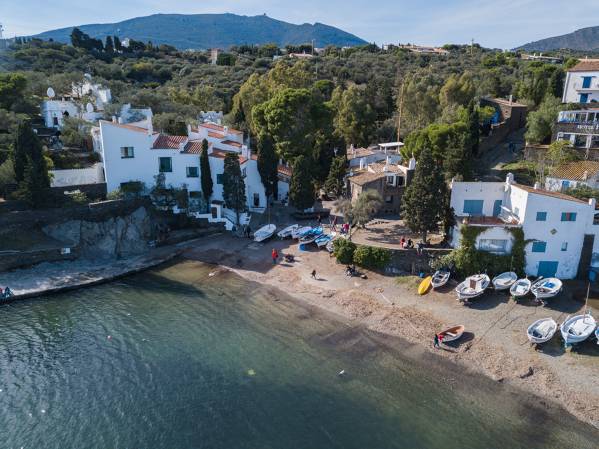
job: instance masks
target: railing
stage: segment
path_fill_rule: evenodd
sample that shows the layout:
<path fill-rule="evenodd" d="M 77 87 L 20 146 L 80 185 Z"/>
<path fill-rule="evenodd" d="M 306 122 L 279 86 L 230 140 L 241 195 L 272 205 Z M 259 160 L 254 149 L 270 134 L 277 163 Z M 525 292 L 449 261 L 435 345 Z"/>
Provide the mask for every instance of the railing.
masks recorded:
<path fill-rule="evenodd" d="M 515 214 L 509 209 L 501 205 L 501 209 L 498 218 L 508 224 L 520 224 L 520 222 L 519 217 Z"/>

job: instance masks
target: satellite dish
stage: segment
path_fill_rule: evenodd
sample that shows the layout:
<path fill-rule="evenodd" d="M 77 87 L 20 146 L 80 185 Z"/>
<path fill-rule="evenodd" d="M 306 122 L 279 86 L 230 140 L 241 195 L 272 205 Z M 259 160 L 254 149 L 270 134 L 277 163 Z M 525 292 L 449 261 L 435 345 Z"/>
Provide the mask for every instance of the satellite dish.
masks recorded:
<path fill-rule="evenodd" d="M 85 78 L 91 81 L 92 77 L 91 74 L 87 73 L 84 73 L 84 78 Z"/>
<path fill-rule="evenodd" d="M 52 87 L 48 87 L 47 92 L 47 96 L 50 98 L 54 98 L 55 96 L 55 92 L 53 88 Z"/>
<path fill-rule="evenodd" d="M 92 113 L 94 111 L 94 107 L 93 106 L 89 101 L 86 105 L 86 110 L 88 113 Z"/>

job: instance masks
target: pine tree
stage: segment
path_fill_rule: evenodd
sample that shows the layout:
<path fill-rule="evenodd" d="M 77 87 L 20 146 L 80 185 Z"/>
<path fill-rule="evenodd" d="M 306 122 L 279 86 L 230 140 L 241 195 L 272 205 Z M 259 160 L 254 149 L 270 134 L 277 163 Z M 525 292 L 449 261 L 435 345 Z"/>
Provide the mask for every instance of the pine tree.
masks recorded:
<path fill-rule="evenodd" d="M 201 184 L 203 194 L 209 209 L 210 199 L 213 192 L 213 184 L 209 160 L 208 149 L 208 142 L 205 138 L 202 142 L 202 151 L 200 157 Z"/>
<path fill-rule="evenodd" d="M 424 148 L 420 155 L 413 179 L 406 189 L 402 198 L 402 217 L 405 223 L 411 231 L 421 233 L 423 242 L 426 242 L 428 233 L 439 229 L 439 223 L 447 217 L 445 211 L 446 205 L 447 187 L 441 167 L 434 161 L 430 149 Z"/>
<path fill-rule="evenodd" d="M 315 198 L 315 193 L 310 161 L 304 156 L 298 156 L 293 165 L 293 173 L 291 178 L 289 194 L 290 203 L 297 209 L 302 211 L 313 206 Z"/>
<path fill-rule="evenodd" d="M 105 41 L 105 45 L 104 48 L 107 53 L 113 53 L 115 49 L 113 42 L 113 40 L 111 36 L 107 36 Z"/>
<path fill-rule="evenodd" d="M 46 162 L 41 144 L 38 138 L 34 134 L 31 143 L 27 148 L 26 162 L 24 178 L 20 184 L 20 190 L 23 197 L 34 207 L 39 207 L 44 206 L 48 197 L 50 186 L 50 178 Z"/>
<path fill-rule="evenodd" d="M 272 139 L 269 135 L 263 134 L 258 139 L 257 165 L 263 185 L 265 189 L 266 196 L 276 198 L 278 193 L 278 159 Z"/>
<path fill-rule="evenodd" d="M 237 220 L 237 225 L 239 225 L 239 220 L 240 212 L 245 209 L 247 201 L 245 190 L 245 183 L 241 171 L 238 154 L 230 151 L 225 157 L 224 161 L 223 184 L 223 197 L 226 207 L 235 211 Z"/>
<path fill-rule="evenodd" d="M 30 150 L 35 144 L 37 137 L 33 131 L 29 122 L 20 123 L 17 129 L 16 136 L 13 147 L 13 160 L 16 183 L 21 183 L 25 178 L 25 172 L 28 161 L 27 160 Z"/>
<path fill-rule="evenodd" d="M 114 49 L 116 52 L 120 52 L 123 51 L 123 47 L 119 37 L 115 35 L 113 38 Z"/>
<path fill-rule="evenodd" d="M 479 112 L 475 105 L 474 100 L 469 103 L 467 110 L 467 124 L 469 132 L 469 139 L 468 144 L 470 148 L 469 151 L 471 155 L 477 155 L 479 148 L 480 131 L 479 116 Z"/>
<path fill-rule="evenodd" d="M 324 186 L 326 192 L 338 197 L 342 194 L 344 186 L 344 180 L 346 172 L 346 160 L 345 156 L 339 156 L 334 158 L 331 164 L 330 170 L 326 180 Z"/>

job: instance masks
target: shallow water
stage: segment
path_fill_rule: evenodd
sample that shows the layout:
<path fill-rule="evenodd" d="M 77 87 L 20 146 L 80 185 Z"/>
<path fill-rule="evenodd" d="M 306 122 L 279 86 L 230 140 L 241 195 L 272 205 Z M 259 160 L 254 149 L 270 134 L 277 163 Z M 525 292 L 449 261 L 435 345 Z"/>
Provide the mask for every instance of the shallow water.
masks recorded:
<path fill-rule="evenodd" d="M 400 346 L 398 341 L 383 338 L 329 319 L 280 296 L 279 292 L 243 280 L 227 272 L 208 278 L 209 267 L 186 262 L 93 288 L 0 307 L 0 448 L 145 448 L 361 448 L 459 449 L 530 448 L 597 448 L 597 432 L 567 416 L 522 403 L 522 394 L 477 376 L 462 374 L 450 365 L 440 371 L 430 368 L 431 355 L 424 355 L 418 347 L 402 345 L 402 352 L 381 345 Z M 336 376 L 342 368 L 348 375 Z"/>

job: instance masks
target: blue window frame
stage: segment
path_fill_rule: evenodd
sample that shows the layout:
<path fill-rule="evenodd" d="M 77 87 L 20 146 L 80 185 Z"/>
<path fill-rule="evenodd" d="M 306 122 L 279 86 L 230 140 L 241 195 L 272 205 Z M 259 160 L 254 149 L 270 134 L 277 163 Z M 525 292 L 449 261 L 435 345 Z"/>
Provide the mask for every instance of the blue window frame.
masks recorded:
<path fill-rule="evenodd" d="M 471 215 L 479 215 L 477 216 L 483 215 L 483 207 L 484 201 L 482 200 L 464 200 L 463 213 Z"/>
<path fill-rule="evenodd" d="M 546 247 L 547 243 L 546 242 L 538 241 L 534 241 L 532 245 L 532 252 L 535 253 L 543 253 L 546 251 Z"/>
<path fill-rule="evenodd" d="M 562 182 L 562 186 L 561 186 L 563 190 L 568 189 L 570 186 L 570 181 L 566 180 L 563 180 Z"/>
<path fill-rule="evenodd" d="M 494 202 L 493 215 L 494 217 L 498 217 L 499 216 L 501 212 L 502 200 L 497 200 Z"/>
<path fill-rule="evenodd" d="M 591 87 L 592 77 L 590 76 L 581 77 L 583 78 L 582 88 L 587 89 Z"/>
<path fill-rule="evenodd" d="M 217 174 L 216 178 L 217 182 L 217 184 L 218 184 L 222 185 L 223 183 L 223 175 L 225 174 Z"/>
<path fill-rule="evenodd" d="M 588 101 L 588 95 L 590 94 L 585 93 L 581 93 L 580 96 L 579 103 L 587 103 Z"/>
<path fill-rule="evenodd" d="M 561 221 L 564 222 L 575 222 L 577 214 L 576 213 L 568 212 L 563 212 L 561 215 Z"/>
<path fill-rule="evenodd" d="M 537 212 L 536 217 L 536 221 L 546 221 L 547 219 L 547 212 Z"/>
<path fill-rule="evenodd" d="M 557 273 L 558 267 L 558 261 L 540 261 L 538 268 L 538 276 L 542 276 L 548 278 L 555 277 Z"/>

